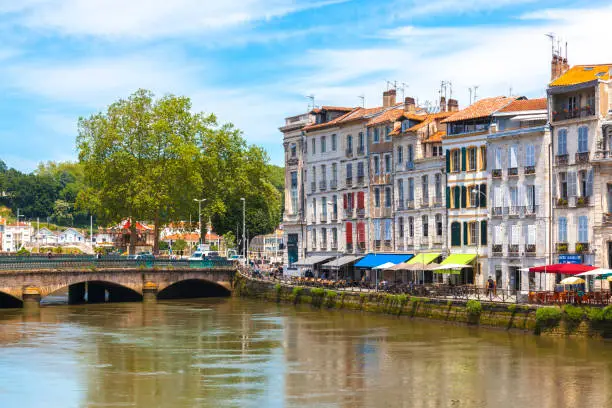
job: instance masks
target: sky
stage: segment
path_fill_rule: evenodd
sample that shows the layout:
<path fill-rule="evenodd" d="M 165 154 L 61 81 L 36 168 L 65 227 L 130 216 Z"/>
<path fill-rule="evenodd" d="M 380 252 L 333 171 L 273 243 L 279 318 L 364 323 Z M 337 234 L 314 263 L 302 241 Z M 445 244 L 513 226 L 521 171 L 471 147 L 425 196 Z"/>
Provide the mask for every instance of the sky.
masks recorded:
<path fill-rule="evenodd" d="M 589 0 L 461 0 L 308 0 L 0 0 L 0 158 L 10 167 L 30 172 L 42 161 L 76 160 L 75 140 L 77 119 L 105 110 L 110 103 L 145 87 L 159 96 L 169 93 L 191 97 L 194 110 L 216 114 L 221 123 L 231 122 L 243 131 L 248 142 L 265 147 L 273 164 L 283 165 L 282 136 L 278 129 L 286 117 L 306 112 L 310 101 L 305 96 L 314 95 L 316 105 L 360 106 L 364 95 L 366 107 L 379 106 L 388 80 L 403 84 L 403 95 L 416 97 L 420 103 L 438 101 L 441 81 L 451 81 L 453 94 L 462 108 L 470 103 L 469 87 L 478 86 L 477 97 L 515 94 L 531 98 L 544 96 L 550 73 L 551 42 L 545 34 L 552 32 L 568 44 L 569 64 L 612 63 L 608 29 L 612 16 L 612 1 Z"/>

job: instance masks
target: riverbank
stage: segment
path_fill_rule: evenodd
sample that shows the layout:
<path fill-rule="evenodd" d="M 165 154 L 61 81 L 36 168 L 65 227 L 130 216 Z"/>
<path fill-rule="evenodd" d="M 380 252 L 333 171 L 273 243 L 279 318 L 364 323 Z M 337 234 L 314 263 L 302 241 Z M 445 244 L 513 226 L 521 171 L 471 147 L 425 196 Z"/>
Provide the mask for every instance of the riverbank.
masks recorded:
<path fill-rule="evenodd" d="M 612 338 L 612 305 L 603 309 L 597 308 L 566 306 L 562 309 L 558 307 L 540 307 L 533 305 L 491 303 L 487 302 L 438 299 L 372 292 L 357 293 L 348 291 L 292 286 L 268 281 L 256 280 L 237 274 L 234 284 L 234 295 L 272 302 L 294 304 L 309 304 L 316 308 L 323 308 L 387 314 L 405 318 L 422 318 L 458 324 L 519 331 L 540 335 Z"/>

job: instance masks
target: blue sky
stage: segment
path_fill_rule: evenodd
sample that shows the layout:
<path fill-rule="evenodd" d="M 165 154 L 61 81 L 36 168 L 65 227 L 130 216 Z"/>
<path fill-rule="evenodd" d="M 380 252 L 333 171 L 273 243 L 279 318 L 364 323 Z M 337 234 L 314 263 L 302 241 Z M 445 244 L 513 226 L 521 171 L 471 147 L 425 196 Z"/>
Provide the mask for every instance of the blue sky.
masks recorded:
<path fill-rule="evenodd" d="M 222 122 L 232 122 L 243 130 L 248 142 L 264 146 L 275 164 L 282 164 L 282 136 L 278 130 L 285 117 L 306 111 L 308 101 L 304 95 L 315 94 L 317 105 L 359 106 L 358 95 L 365 95 L 366 106 L 380 105 L 387 79 L 409 84 L 404 93 L 424 102 L 437 100 L 440 80 L 451 80 L 454 95 L 464 107 L 469 101 L 468 88 L 477 84 L 480 97 L 513 93 L 532 97 L 543 96 L 549 75 L 550 43 L 544 34 L 551 31 L 569 42 L 569 64 L 612 62 L 608 29 L 612 16 L 612 1 L 462 0 L 397 0 L 385 1 L 345 0 L 215 0 L 0 0 L 0 158 L 13 167 L 27 171 L 46 160 L 75 160 L 76 119 L 102 110 L 114 100 L 144 87 L 158 94 L 170 93 L 191 96 L 195 110 L 215 113 Z"/>

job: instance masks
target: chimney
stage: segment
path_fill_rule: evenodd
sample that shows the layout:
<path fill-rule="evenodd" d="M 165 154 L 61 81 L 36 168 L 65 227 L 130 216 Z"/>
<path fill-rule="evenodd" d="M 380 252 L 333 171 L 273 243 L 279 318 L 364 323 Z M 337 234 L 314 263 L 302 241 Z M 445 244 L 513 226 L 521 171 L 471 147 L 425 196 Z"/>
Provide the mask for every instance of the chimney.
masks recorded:
<path fill-rule="evenodd" d="M 447 108 L 446 102 L 446 98 L 443 96 L 441 96 L 440 99 L 440 112 L 446 112 Z"/>
<path fill-rule="evenodd" d="M 396 91 L 395 89 L 391 89 L 384 92 L 383 93 L 383 108 L 391 107 L 392 106 L 396 104 Z"/>
<path fill-rule="evenodd" d="M 411 97 L 405 97 L 404 107 L 404 111 L 407 112 L 415 112 L 416 110 L 416 108 L 415 99 Z"/>
<path fill-rule="evenodd" d="M 459 105 L 457 100 L 455 99 L 449 99 L 448 104 L 448 111 L 451 112 L 455 112 L 459 111 Z"/>
<path fill-rule="evenodd" d="M 553 54 L 551 64 L 551 81 L 555 80 L 561 76 L 569 70 L 569 65 L 567 59 L 560 56 L 561 55 Z"/>

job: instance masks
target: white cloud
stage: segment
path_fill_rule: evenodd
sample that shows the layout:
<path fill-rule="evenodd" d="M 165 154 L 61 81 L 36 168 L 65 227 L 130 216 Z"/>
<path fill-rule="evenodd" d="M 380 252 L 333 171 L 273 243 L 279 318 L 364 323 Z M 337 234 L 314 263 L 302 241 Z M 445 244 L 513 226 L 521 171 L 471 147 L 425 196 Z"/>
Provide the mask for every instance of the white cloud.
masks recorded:
<path fill-rule="evenodd" d="M 228 1 L 206 0 L 55 0 L 23 0 L 21 4 L 0 0 L 0 12 L 11 13 L 14 23 L 34 29 L 42 29 L 54 31 L 67 35 L 131 38 L 173 37 L 214 32 L 226 32 L 231 29 L 246 24 L 269 20 L 307 9 L 321 7 L 346 0 L 324 0 L 315 2 L 296 0 L 248 0 Z"/>
<path fill-rule="evenodd" d="M 486 10 L 493 10 L 510 6 L 514 6 L 525 3 L 532 3 L 538 0 L 464 0 L 460 1 L 454 0 L 400 0 L 400 3 L 407 3 L 405 9 L 405 13 L 399 13 L 408 16 L 415 16 L 449 14 L 463 14 Z"/>

